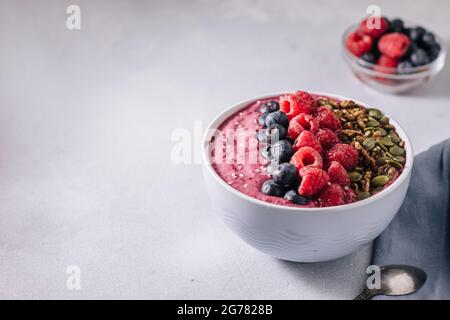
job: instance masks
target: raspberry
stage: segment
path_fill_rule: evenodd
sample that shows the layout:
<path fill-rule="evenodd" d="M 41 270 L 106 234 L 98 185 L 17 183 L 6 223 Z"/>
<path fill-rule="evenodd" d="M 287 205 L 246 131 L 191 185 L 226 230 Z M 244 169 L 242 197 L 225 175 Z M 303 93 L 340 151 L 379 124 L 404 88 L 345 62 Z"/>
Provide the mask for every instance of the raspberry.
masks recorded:
<path fill-rule="evenodd" d="M 318 168 L 310 167 L 305 167 L 300 170 L 300 176 L 302 177 L 302 181 L 298 191 L 299 194 L 306 197 L 310 197 L 319 193 L 322 189 L 328 183 L 329 179 L 328 174 L 323 170 Z"/>
<path fill-rule="evenodd" d="M 320 128 L 327 128 L 331 130 L 335 131 L 341 128 L 341 123 L 333 111 L 325 107 L 321 107 L 320 109 L 319 107 L 317 119 Z"/>
<path fill-rule="evenodd" d="M 299 136 L 302 131 L 306 130 L 310 131 L 314 133 L 318 131 L 319 127 L 319 125 L 315 118 L 309 114 L 301 113 L 293 118 L 290 122 L 289 124 L 288 131 L 289 136 L 293 139 L 295 139 Z"/>
<path fill-rule="evenodd" d="M 343 166 L 338 162 L 336 161 L 332 161 L 329 166 L 328 170 L 327 171 L 330 178 L 330 182 L 336 183 L 342 186 L 343 187 L 349 186 L 350 184 L 350 180 L 348 176 L 347 172 Z"/>
<path fill-rule="evenodd" d="M 317 201 L 318 206 L 322 207 L 337 206 L 342 205 L 346 203 L 346 199 L 345 192 L 343 188 L 343 187 L 336 183 L 332 183 L 324 187 L 323 190 L 319 193 Z"/>
<path fill-rule="evenodd" d="M 389 27 L 389 25 L 388 21 L 384 18 L 380 18 L 380 20 L 379 29 L 377 24 L 376 17 L 369 17 L 360 22 L 359 31 L 363 34 L 370 36 L 373 40 L 378 38 L 386 32 Z"/>
<path fill-rule="evenodd" d="M 377 63 L 377 66 L 375 66 L 375 70 L 382 73 L 390 74 L 395 73 L 395 68 L 397 68 L 398 64 L 398 60 L 389 57 L 384 55 L 382 55 L 379 59 Z"/>
<path fill-rule="evenodd" d="M 294 151 L 294 152 L 305 146 L 311 147 L 321 154 L 323 151 L 323 149 L 319 141 L 314 134 L 309 131 L 303 131 L 298 137 L 295 142 L 293 147 Z"/>
<path fill-rule="evenodd" d="M 346 187 L 345 189 L 344 187 L 345 197 L 345 202 L 347 203 L 351 203 L 356 202 L 357 198 L 356 194 L 353 189 Z"/>
<path fill-rule="evenodd" d="M 346 46 L 349 51 L 355 55 L 355 56 L 360 57 L 371 50 L 373 43 L 373 41 L 371 37 L 367 35 L 362 34 L 355 32 L 351 32 L 348 36 L 346 40 Z"/>
<path fill-rule="evenodd" d="M 411 42 L 409 38 L 405 35 L 401 33 L 396 32 L 390 33 L 385 35 L 381 37 L 378 43 L 378 48 L 382 54 L 389 57 L 394 59 L 398 59 L 404 56 L 407 52 L 409 48 Z"/>
<path fill-rule="evenodd" d="M 325 129 L 320 129 L 316 134 L 316 136 L 318 140 L 321 144 L 324 150 L 325 149 L 326 150 L 330 148 L 334 145 L 340 142 L 340 141 L 337 135 L 331 130 L 327 128 L 323 128 Z"/>
<path fill-rule="evenodd" d="M 287 114 L 289 120 L 290 120 L 301 113 L 311 114 L 314 111 L 315 101 L 313 97 L 305 92 L 299 91 L 294 94 L 285 95 L 280 98 L 280 110 Z"/>
<path fill-rule="evenodd" d="M 329 162 L 336 161 L 340 163 L 347 171 L 353 170 L 357 166 L 359 158 L 359 153 L 356 148 L 350 145 L 340 143 L 333 146 L 327 153 L 327 158 Z"/>
<path fill-rule="evenodd" d="M 290 121 L 288 128 L 288 134 L 294 141 L 301 133 L 301 132 L 305 131 L 305 128 L 297 122 L 295 121 Z"/>
<path fill-rule="evenodd" d="M 323 166 L 323 160 L 320 154 L 314 149 L 310 147 L 301 147 L 292 157 L 290 163 L 294 165 L 299 170 L 303 168 L 304 167 L 309 166 L 319 168 L 321 169 Z"/>

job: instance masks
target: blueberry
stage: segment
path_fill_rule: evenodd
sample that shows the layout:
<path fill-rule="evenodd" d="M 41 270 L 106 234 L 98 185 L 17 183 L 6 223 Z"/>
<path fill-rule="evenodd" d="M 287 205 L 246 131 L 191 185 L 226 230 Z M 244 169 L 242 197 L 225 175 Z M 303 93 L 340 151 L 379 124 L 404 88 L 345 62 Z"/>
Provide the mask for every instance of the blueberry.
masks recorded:
<path fill-rule="evenodd" d="M 424 28 L 420 27 L 414 27 L 416 28 L 411 28 L 408 30 L 408 34 L 412 42 L 420 42 L 422 38 L 426 31 Z"/>
<path fill-rule="evenodd" d="M 272 161 L 268 163 L 265 169 L 267 174 L 271 175 L 272 176 L 274 171 L 278 168 L 279 164 L 280 163 L 276 160 L 272 160 Z"/>
<path fill-rule="evenodd" d="M 428 50 L 428 54 L 430 58 L 430 61 L 434 61 L 439 55 L 441 49 L 440 45 L 436 43 L 436 44 L 429 48 Z"/>
<path fill-rule="evenodd" d="M 288 127 L 289 123 L 289 122 L 288 118 L 286 114 L 280 111 L 276 111 L 268 114 L 265 120 L 266 127 L 268 127 L 268 128 L 273 124 L 279 124 L 286 128 Z"/>
<path fill-rule="evenodd" d="M 376 58 L 374 53 L 369 52 L 364 54 L 360 58 L 366 62 L 374 64 L 376 63 Z"/>
<path fill-rule="evenodd" d="M 430 32 L 428 32 L 424 34 L 421 39 L 421 44 L 426 48 L 430 48 L 436 44 L 436 42 L 434 34 Z"/>
<path fill-rule="evenodd" d="M 419 49 L 417 50 L 411 54 L 410 59 L 414 66 L 422 66 L 428 64 L 430 61 L 429 57 L 426 51 L 422 49 Z"/>
<path fill-rule="evenodd" d="M 271 136 L 272 137 L 276 139 L 278 133 L 278 140 L 283 140 L 286 138 L 287 134 L 287 130 L 282 125 L 278 124 L 273 124 L 267 129 L 269 129 Z"/>
<path fill-rule="evenodd" d="M 293 165 L 289 163 L 281 163 L 273 173 L 272 176 L 274 182 L 280 185 L 287 187 L 292 187 L 296 185 L 298 181 L 298 172 L 297 168 Z"/>
<path fill-rule="evenodd" d="M 277 184 L 272 180 L 266 180 L 268 181 L 264 182 L 261 188 L 261 192 L 264 194 L 271 196 L 282 197 L 284 193 L 284 188 L 281 186 Z"/>
<path fill-rule="evenodd" d="M 287 133 L 286 129 L 282 126 L 278 124 L 272 124 L 269 128 L 263 129 L 258 132 L 257 137 L 258 141 L 269 144 L 274 143 L 283 139 L 286 137 Z"/>
<path fill-rule="evenodd" d="M 263 114 L 259 116 L 258 121 L 259 124 L 263 127 L 265 127 L 265 120 L 268 114 L 269 113 L 263 113 Z"/>
<path fill-rule="evenodd" d="M 291 144 L 287 141 L 285 140 L 281 140 L 272 145 L 271 149 L 271 153 L 274 159 L 278 160 L 280 163 L 287 162 L 289 161 L 292 155 L 292 148 Z"/>
<path fill-rule="evenodd" d="M 271 113 L 279 110 L 279 103 L 276 101 L 269 101 L 265 103 L 264 103 L 260 106 L 259 111 L 264 114 L 265 113 Z"/>
<path fill-rule="evenodd" d="M 271 148 L 270 146 L 266 146 L 261 149 L 261 154 L 264 158 L 269 159 L 273 158 L 272 157 L 271 152 Z"/>
<path fill-rule="evenodd" d="M 295 190 L 290 190 L 284 195 L 284 199 L 285 199 L 294 203 L 294 204 L 301 205 L 306 205 L 309 201 L 309 199 L 299 195 L 298 194 Z"/>
<path fill-rule="evenodd" d="M 389 31 L 392 32 L 403 32 L 404 30 L 404 23 L 401 19 L 397 18 L 395 19 L 393 19 L 390 23 Z"/>
<path fill-rule="evenodd" d="M 409 61 L 403 61 L 399 63 L 397 68 L 398 68 L 399 73 L 404 74 L 406 74 L 411 73 L 411 69 L 414 68 L 413 64 Z"/>

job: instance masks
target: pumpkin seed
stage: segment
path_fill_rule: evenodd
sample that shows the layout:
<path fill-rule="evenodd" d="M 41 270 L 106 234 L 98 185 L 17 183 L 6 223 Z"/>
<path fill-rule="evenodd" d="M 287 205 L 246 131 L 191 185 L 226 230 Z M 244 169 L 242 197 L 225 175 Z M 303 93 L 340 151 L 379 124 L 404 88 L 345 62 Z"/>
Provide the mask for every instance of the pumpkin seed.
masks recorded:
<path fill-rule="evenodd" d="M 371 180 L 371 185 L 374 187 L 379 187 L 383 186 L 389 181 L 389 177 L 384 175 L 381 175 L 376 177 Z"/>
<path fill-rule="evenodd" d="M 384 125 L 385 125 L 389 124 L 390 118 L 385 115 L 383 115 L 380 119 L 379 121 Z"/>
<path fill-rule="evenodd" d="M 386 157 L 380 157 L 382 158 L 378 158 L 376 161 L 376 163 L 379 167 L 380 166 L 384 165 L 388 163 L 389 160 L 390 162 L 390 158 Z"/>
<path fill-rule="evenodd" d="M 369 109 L 368 112 L 369 116 L 370 116 L 378 120 L 383 116 L 382 112 L 380 110 L 373 108 Z"/>
<path fill-rule="evenodd" d="M 395 132 L 391 131 L 392 132 L 388 135 L 390 136 L 392 141 L 396 144 L 397 144 L 402 141 L 400 138 Z"/>
<path fill-rule="evenodd" d="M 404 163 L 405 162 L 405 158 L 401 156 L 395 156 L 394 155 L 393 160 L 400 163 Z"/>
<path fill-rule="evenodd" d="M 393 146 L 395 147 L 390 148 L 390 150 L 389 150 L 392 155 L 397 156 L 403 156 L 405 153 L 405 149 L 402 148 L 397 146 Z"/>
<path fill-rule="evenodd" d="M 365 149 L 369 151 L 373 149 L 374 148 L 376 143 L 375 139 L 371 138 L 368 138 L 364 140 L 363 145 Z"/>
<path fill-rule="evenodd" d="M 392 125 L 388 124 L 386 125 L 384 125 L 383 128 L 385 128 L 387 130 L 392 130 L 394 127 Z"/>
<path fill-rule="evenodd" d="M 366 132 L 370 131 L 371 132 L 376 128 L 373 127 L 368 127 L 364 128 L 365 133 Z"/>
<path fill-rule="evenodd" d="M 390 146 L 394 146 L 394 144 L 389 136 L 387 136 L 382 138 L 378 141 L 385 146 L 389 147 Z"/>
<path fill-rule="evenodd" d="M 370 120 L 366 122 L 366 126 L 369 127 L 376 127 L 380 125 L 380 124 L 377 120 L 373 119 L 374 120 Z"/>
<path fill-rule="evenodd" d="M 387 162 L 389 163 L 388 164 L 397 169 L 402 169 L 403 165 L 402 167 L 402 164 L 396 161 L 391 160 Z"/>
<path fill-rule="evenodd" d="M 379 128 L 379 130 L 378 130 L 380 134 L 380 136 L 384 137 L 385 136 L 388 134 L 386 130 L 383 128 Z"/>
<path fill-rule="evenodd" d="M 357 195 L 357 199 L 359 200 L 363 200 L 369 198 L 371 196 L 370 192 L 359 192 Z"/>
<path fill-rule="evenodd" d="M 362 179 L 362 175 L 358 172 L 354 171 L 353 172 L 349 172 L 348 175 L 351 181 L 354 182 L 360 181 Z"/>

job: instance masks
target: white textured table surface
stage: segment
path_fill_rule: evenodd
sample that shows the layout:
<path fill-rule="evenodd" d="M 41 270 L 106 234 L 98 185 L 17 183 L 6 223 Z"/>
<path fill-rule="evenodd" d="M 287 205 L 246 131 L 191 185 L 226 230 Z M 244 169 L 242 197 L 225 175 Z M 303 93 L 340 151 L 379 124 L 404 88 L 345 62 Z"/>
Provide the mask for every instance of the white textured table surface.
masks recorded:
<path fill-rule="evenodd" d="M 26 1 L 0 0 L 0 298 L 250 298 L 259 299 L 350 298 L 359 290 L 370 255 L 370 247 L 338 261 L 319 264 L 297 264 L 278 261 L 257 252 L 239 240 L 212 214 L 202 181 L 200 165 L 176 166 L 170 162 L 171 134 L 175 128 L 193 129 L 194 121 L 208 122 L 229 104 L 254 95 L 299 88 L 341 94 L 379 106 L 401 122 L 410 135 L 417 153 L 450 135 L 450 71 L 448 67 L 433 82 L 410 96 L 388 96 L 367 91 L 352 77 L 340 56 L 339 45 L 342 30 L 365 14 L 366 5 L 378 2 L 384 13 L 416 20 L 440 32 L 445 39 L 450 39 L 449 2 L 443 1 L 342 1 L 132 1 Z M 71 4 L 80 4 L 82 12 L 82 31 L 66 30 L 66 7 Z M 78 265 L 81 269 L 81 290 L 69 290 L 66 286 L 68 265 Z"/>

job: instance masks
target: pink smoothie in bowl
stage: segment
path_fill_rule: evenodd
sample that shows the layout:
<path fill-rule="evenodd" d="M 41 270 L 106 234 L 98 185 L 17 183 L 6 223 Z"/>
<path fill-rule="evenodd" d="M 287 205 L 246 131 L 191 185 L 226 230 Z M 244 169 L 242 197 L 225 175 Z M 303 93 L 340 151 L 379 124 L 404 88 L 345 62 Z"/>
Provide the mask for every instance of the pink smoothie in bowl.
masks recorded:
<path fill-rule="evenodd" d="M 363 106 L 351 100 L 345 100 L 299 91 L 294 93 L 278 95 L 250 102 L 236 112 L 230 115 L 218 126 L 209 143 L 209 157 L 212 167 L 221 179 L 231 187 L 248 196 L 268 203 L 289 207 L 310 208 L 339 206 L 367 199 L 390 186 L 403 172 L 406 161 L 406 147 L 389 118 L 380 110 Z"/>

